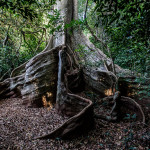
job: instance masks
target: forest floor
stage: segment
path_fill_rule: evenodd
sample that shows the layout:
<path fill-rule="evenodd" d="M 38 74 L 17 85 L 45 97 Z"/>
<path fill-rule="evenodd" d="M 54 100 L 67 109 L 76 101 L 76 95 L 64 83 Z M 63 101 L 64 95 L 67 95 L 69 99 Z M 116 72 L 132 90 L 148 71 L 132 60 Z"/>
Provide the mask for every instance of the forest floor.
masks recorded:
<path fill-rule="evenodd" d="M 24 105 L 22 105 L 22 99 L 12 98 L 14 99 L 5 99 L 0 101 L 0 150 L 100 150 L 132 150 L 150 150 L 150 127 L 139 122 L 124 120 L 118 123 L 103 122 L 99 119 L 95 119 L 95 128 L 89 132 L 85 135 L 72 140 L 62 140 L 58 138 L 54 140 L 55 139 L 41 140 L 34 140 L 34 138 L 45 134 L 49 133 L 57 127 L 64 123 L 67 119 L 67 117 L 62 117 L 57 114 L 55 109 L 53 108 L 49 110 L 48 108 L 28 108 Z M 145 112 L 148 113 L 146 117 L 150 116 L 149 112 Z M 101 111 L 102 113 L 103 109 L 101 105 Z M 95 110 L 98 111 L 98 107 L 96 107 Z M 150 121 L 150 118 L 145 119 Z M 102 122 L 104 125 L 103 127 Z"/>

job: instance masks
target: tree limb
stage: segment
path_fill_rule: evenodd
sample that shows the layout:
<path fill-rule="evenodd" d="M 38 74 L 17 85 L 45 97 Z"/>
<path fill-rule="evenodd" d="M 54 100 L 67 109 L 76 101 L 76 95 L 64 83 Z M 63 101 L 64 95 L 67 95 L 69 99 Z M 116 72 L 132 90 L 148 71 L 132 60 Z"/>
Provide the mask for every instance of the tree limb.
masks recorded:
<path fill-rule="evenodd" d="M 35 51 L 36 52 L 40 46 L 41 45 L 44 34 L 45 28 L 43 28 L 42 36 L 41 37 L 39 41 L 38 40 L 38 44 Z"/>
<path fill-rule="evenodd" d="M 87 17 L 86 16 L 88 4 L 88 0 L 86 2 L 86 6 L 85 13 L 84 17 L 86 25 L 91 34 L 95 39 L 95 40 L 99 42 L 105 47 L 109 54 L 111 58 L 112 63 L 112 67 L 114 74 L 116 74 L 114 62 L 112 56 L 112 54 L 109 48 L 106 43 L 102 42 L 104 41 L 102 40 L 95 35 L 93 31 L 90 27 L 87 21 Z"/>

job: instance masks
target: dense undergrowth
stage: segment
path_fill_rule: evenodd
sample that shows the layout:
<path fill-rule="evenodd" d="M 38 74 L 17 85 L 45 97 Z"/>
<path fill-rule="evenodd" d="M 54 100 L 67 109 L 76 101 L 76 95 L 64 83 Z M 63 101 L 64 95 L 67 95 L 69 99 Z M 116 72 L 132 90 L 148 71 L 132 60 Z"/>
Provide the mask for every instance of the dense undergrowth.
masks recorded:
<path fill-rule="evenodd" d="M 79 21 L 74 21 L 67 25 L 66 24 L 66 29 L 69 28 L 74 27 L 78 29 L 79 26 L 89 35 L 92 42 L 117 64 L 126 69 L 130 69 L 132 75 L 138 75 L 142 77 L 150 77 L 150 54 L 149 31 L 149 20 L 150 22 L 149 13 L 150 13 L 149 8 L 150 3 L 146 1 L 140 1 L 133 0 L 131 1 L 121 0 L 117 2 L 116 1 L 102 0 L 79 0 Z M 1 24 L 0 31 L 0 77 L 1 81 L 9 77 L 12 70 L 32 57 L 44 49 L 48 41 L 50 34 L 61 31 L 62 24 L 61 15 L 58 10 L 51 10 L 56 1 L 43 0 L 43 1 L 34 0 L 30 1 L 21 1 L 9 2 L 2 0 L 0 8 L 0 17 L 1 15 L 0 24 Z M 86 19 L 89 25 L 97 37 L 101 39 L 102 43 L 97 41 L 90 35 L 86 25 L 84 24 Z M 85 46 L 80 45 L 79 51 L 81 54 L 85 52 L 83 47 Z M 87 8 L 87 18 L 85 18 L 85 2 L 88 2 Z M 109 47 L 110 51 L 107 50 L 106 45 Z"/>

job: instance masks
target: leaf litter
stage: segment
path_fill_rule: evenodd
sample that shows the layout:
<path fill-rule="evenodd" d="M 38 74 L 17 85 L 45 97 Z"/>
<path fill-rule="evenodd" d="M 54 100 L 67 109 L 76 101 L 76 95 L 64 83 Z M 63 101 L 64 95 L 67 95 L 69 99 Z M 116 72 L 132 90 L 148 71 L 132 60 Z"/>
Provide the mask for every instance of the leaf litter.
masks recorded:
<path fill-rule="evenodd" d="M 62 124 L 69 118 L 63 117 L 57 114 L 55 107 L 50 110 L 46 108 L 29 108 L 23 105 L 22 104 L 22 99 L 14 98 L 12 99 L 5 99 L 0 101 L 0 150 L 122 150 L 149 150 L 150 146 L 150 127 L 139 122 L 131 122 L 127 121 L 127 122 L 123 121 L 118 123 L 110 123 L 103 121 L 99 119 L 95 119 L 95 128 L 89 132 L 85 135 L 76 138 L 71 140 L 61 140 L 60 138 L 43 140 L 34 140 L 34 138 L 49 133 L 58 127 Z M 97 108 L 95 111 L 99 111 Z"/>

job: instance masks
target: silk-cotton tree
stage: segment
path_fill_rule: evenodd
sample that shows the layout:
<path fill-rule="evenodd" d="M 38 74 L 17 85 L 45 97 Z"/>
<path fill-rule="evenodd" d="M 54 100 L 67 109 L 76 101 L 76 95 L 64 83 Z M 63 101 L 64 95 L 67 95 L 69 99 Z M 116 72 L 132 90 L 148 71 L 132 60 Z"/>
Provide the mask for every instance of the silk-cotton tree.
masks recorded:
<path fill-rule="evenodd" d="M 74 136 L 79 133 L 79 131 L 85 132 L 90 129 L 94 126 L 94 116 L 110 121 L 115 119 L 110 116 L 97 116 L 93 111 L 93 104 L 92 100 L 82 97 L 80 93 L 89 87 L 95 92 L 99 93 L 101 96 L 105 96 L 106 91 L 111 91 L 111 93 L 115 93 L 112 97 L 108 97 L 115 103 L 110 114 L 111 114 L 115 111 L 119 114 L 121 114 L 120 106 L 127 102 L 133 106 L 137 110 L 139 118 L 144 122 L 145 118 L 143 112 L 141 108 L 134 100 L 120 95 L 120 92 L 114 92 L 117 90 L 115 89 L 117 82 L 117 76 L 113 73 L 112 62 L 101 50 L 96 48 L 88 39 L 82 32 L 81 28 L 65 27 L 73 21 L 78 20 L 77 0 L 58 0 L 54 8 L 58 10 L 61 16 L 63 23 L 60 30 L 54 33 L 52 37 L 51 37 L 47 46 L 42 52 L 35 56 L 27 62 L 23 64 L 17 68 L 11 73 L 11 77 L 0 83 L 0 97 L 4 99 L 10 97 L 22 97 L 24 105 L 26 103 L 30 107 L 42 107 L 44 101 L 44 104 L 55 105 L 58 112 L 60 114 L 66 115 L 70 117 L 70 119 L 57 129 L 49 134 L 38 138 L 52 138 L 59 137 L 66 138 Z M 115 64 L 115 69 L 118 74 L 120 72 L 125 73 L 123 69 L 116 65 Z M 116 118 L 117 120 L 121 117 L 117 114 Z M 95 67 L 96 65 L 99 61 L 100 62 L 98 67 Z M 82 52 L 82 57 L 79 56 Z M 93 64 L 92 66 L 89 64 Z"/>

